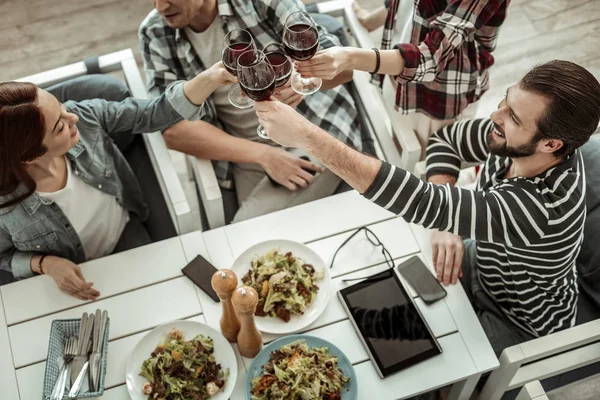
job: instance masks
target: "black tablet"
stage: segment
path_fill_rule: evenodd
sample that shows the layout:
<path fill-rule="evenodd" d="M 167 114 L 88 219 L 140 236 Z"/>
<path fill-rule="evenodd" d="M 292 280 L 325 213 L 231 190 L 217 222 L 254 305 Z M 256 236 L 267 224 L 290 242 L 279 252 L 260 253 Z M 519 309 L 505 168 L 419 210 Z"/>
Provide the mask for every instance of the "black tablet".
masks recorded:
<path fill-rule="evenodd" d="M 393 270 L 386 270 L 338 292 L 338 295 L 381 378 L 383 378 L 431 357 L 441 354 L 442 350 L 420 313 Z"/>

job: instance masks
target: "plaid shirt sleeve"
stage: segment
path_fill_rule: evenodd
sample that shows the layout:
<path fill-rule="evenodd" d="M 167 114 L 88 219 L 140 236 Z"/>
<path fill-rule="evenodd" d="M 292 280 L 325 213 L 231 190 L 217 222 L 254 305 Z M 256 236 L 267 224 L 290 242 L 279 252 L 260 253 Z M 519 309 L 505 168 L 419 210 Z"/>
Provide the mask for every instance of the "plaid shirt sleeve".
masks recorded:
<path fill-rule="evenodd" d="M 147 89 L 153 98 L 164 92 L 167 86 L 178 79 L 177 75 L 172 71 L 175 71 L 174 58 L 168 45 L 162 41 L 156 36 L 155 29 L 150 26 L 142 24 L 138 32 L 140 43 L 140 49 L 146 74 Z"/>
<path fill-rule="evenodd" d="M 169 85 L 178 80 L 185 80 L 189 77 L 181 70 L 179 60 L 176 53 L 176 48 L 172 47 L 163 37 L 159 37 L 159 30 L 164 29 L 159 26 L 152 24 L 152 18 L 162 18 L 160 15 L 156 14 L 143 22 L 139 29 L 138 34 L 140 41 L 140 49 L 146 74 L 146 87 L 150 97 L 154 98 L 163 94 Z M 198 107 L 198 112 L 193 119 L 202 119 L 209 113 L 207 109 L 207 103 L 205 102 Z"/>
<path fill-rule="evenodd" d="M 285 21 L 290 14 L 297 11 L 306 11 L 304 4 L 296 0 L 254 0 L 254 6 L 258 14 L 261 19 L 269 21 L 275 29 L 278 36 L 282 36 L 284 31 Z M 320 48 L 323 49 L 342 45 L 336 36 L 329 33 L 324 27 L 317 25 L 317 27 L 319 34 Z"/>
<path fill-rule="evenodd" d="M 465 39 L 486 25 L 494 18 L 504 18 L 504 13 L 498 14 L 506 0 L 450 0 L 444 13 L 431 24 L 431 30 L 419 45 L 411 44 L 400 44 L 395 47 L 401 52 L 405 63 L 404 70 L 395 79 L 401 84 L 409 81 L 426 82 L 432 82 L 438 74 L 445 70 L 447 64 L 454 56 L 456 52 L 462 45 Z M 494 37 L 484 38 L 490 48 L 495 47 L 495 34 Z M 426 2 L 435 0 L 425 0 Z"/>

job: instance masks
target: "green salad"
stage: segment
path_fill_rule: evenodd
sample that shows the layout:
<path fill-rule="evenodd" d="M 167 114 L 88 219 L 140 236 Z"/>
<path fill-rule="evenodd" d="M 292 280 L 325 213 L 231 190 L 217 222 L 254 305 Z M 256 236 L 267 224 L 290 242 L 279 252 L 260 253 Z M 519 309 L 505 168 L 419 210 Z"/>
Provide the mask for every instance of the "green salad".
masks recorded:
<path fill-rule="evenodd" d="M 262 256 L 258 257 L 251 261 L 251 267 L 247 274 L 241 279 L 243 283 L 254 288 L 259 296 L 259 302 L 255 314 L 257 316 L 270 316 L 279 318 L 287 323 L 290 319 L 291 314 L 302 315 L 314 300 L 319 289 L 315 282 L 324 278 L 324 272 L 316 272 L 313 266 L 296 257 L 290 252 L 284 254 L 275 249 Z"/>
<path fill-rule="evenodd" d="M 151 358 L 146 359 L 142 364 L 141 376 L 145 377 L 149 382 L 144 384 L 142 390 L 151 400 L 207 400 L 223 389 L 229 370 L 224 371 L 216 361 L 213 352 L 213 339 L 199 334 L 191 340 L 185 342 L 183 333 L 179 330 L 174 328 L 156 348 L 151 354 Z"/>
<path fill-rule="evenodd" d="M 341 400 L 341 392 L 348 383 L 350 378 L 345 376 L 338 366 L 338 359 L 327 352 L 329 348 L 309 348 L 304 340 L 300 340 L 282 347 L 278 350 L 271 352 L 269 360 L 263 367 L 263 375 L 252 380 L 252 400 Z"/>

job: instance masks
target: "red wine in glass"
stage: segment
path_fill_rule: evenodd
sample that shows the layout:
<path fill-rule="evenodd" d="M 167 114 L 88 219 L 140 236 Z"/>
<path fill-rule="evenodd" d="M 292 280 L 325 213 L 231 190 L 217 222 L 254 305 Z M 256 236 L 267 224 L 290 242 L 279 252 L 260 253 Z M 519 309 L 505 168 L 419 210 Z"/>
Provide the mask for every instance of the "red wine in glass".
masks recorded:
<path fill-rule="evenodd" d="M 255 44 L 252 36 L 248 31 L 240 29 L 234 29 L 226 34 L 223 44 L 222 59 L 223 65 L 230 74 L 237 76 L 237 65 L 239 56 L 246 51 L 255 50 Z M 241 89 L 239 84 L 235 84 L 229 89 L 228 98 L 231 104 L 238 108 L 247 108 L 252 106 L 253 102 L 244 93 Z"/>
<path fill-rule="evenodd" d="M 313 26 L 302 23 L 291 25 L 288 29 L 294 34 L 289 34 L 284 36 L 284 44 L 286 52 L 292 59 L 299 61 L 306 61 L 312 58 L 318 50 L 319 44 L 319 38 L 317 29 Z"/>
<path fill-rule="evenodd" d="M 316 24 L 309 14 L 304 11 L 297 11 L 289 15 L 285 21 L 282 39 L 285 51 L 291 58 L 297 61 L 306 61 L 311 59 L 317 53 L 319 46 L 319 35 Z M 320 89 L 323 81 L 319 78 L 306 78 L 295 73 L 291 80 L 291 86 L 299 94 L 306 95 L 314 93 Z"/>
<path fill-rule="evenodd" d="M 238 42 L 239 43 L 234 43 L 226 47 L 223 51 L 223 63 L 228 72 L 234 76 L 237 76 L 237 61 L 240 55 L 244 52 L 252 48 L 252 43 Z"/>
<path fill-rule="evenodd" d="M 242 89 L 248 97 L 256 101 L 266 101 L 273 95 L 275 88 L 276 77 L 273 69 L 269 63 L 265 55 L 262 51 L 255 51 L 251 50 L 244 53 L 238 58 L 238 71 L 237 75 Z M 263 127 L 259 125 L 257 131 L 258 135 L 264 138 L 269 138 Z"/>
<path fill-rule="evenodd" d="M 282 52 L 271 52 L 266 54 L 267 60 L 272 67 L 275 73 L 276 78 L 275 87 L 281 87 L 287 83 L 291 75 L 292 70 L 292 66 L 290 61 L 288 57 Z"/>
<path fill-rule="evenodd" d="M 268 87 L 262 88 L 253 88 L 247 87 L 242 84 L 240 85 L 244 91 L 252 100 L 257 101 L 264 101 L 268 100 L 273 95 L 275 88 L 275 80 Z"/>

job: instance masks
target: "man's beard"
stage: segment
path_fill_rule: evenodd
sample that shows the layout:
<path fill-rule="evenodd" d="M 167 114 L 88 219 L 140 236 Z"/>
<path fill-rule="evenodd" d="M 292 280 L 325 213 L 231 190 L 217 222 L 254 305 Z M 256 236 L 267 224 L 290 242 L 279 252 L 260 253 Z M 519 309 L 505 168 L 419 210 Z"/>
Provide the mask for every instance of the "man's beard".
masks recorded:
<path fill-rule="evenodd" d="M 539 138 L 535 137 L 527 144 L 516 147 L 509 147 L 506 142 L 502 143 L 498 142 L 493 131 L 488 134 L 487 140 L 489 152 L 500 157 L 517 158 L 528 157 L 535 154 L 537 145 Z M 505 134 L 498 125 L 494 124 L 494 128 L 498 130 L 501 134 Z"/>

